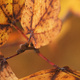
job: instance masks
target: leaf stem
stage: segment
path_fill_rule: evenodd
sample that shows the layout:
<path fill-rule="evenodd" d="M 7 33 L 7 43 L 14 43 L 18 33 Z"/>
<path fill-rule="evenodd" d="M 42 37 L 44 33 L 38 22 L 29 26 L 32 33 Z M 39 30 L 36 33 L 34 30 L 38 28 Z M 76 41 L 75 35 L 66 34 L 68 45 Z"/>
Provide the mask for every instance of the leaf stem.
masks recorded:
<path fill-rule="evenodd" d="M 22 34 L 27 41 L 28 41 L 28 37 L 20 30 L 20 28 L 15 25 L 13 25 L 16 30 L 21 34 Z"/>

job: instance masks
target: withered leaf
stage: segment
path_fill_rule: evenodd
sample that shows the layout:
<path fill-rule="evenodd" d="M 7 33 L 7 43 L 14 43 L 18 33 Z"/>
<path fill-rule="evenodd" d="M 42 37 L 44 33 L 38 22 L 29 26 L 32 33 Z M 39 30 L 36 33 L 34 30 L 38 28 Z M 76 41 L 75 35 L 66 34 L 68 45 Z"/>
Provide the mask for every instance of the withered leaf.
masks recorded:
<path fill-rule="evenodd" d="M 42 46 L 46 45 L 55 38 L 58 33 L 60 32 L 61 28 L 61 22 L 58 18 L 58 16 L 60 9 L 60 4 L 59 0 L 26 0 L 25 5 L 25 7 L 22 14 L 21 22 L 22 26 L 24 29 L 26 33 L 26 34 L 30 34 L 31 39 L 30 39 L 33 44 L 35 47 L 36 48 L 40 48 Z"/>
<path fill-rule="evenodd" d="M 11 27 L 13 23 L 13 26 L 16 22 L 20 21 L 22 11 L 24 7 L 25 0 L 0 0 L 0 46 L 1 46 L 7 41 L 9 33 L 11 32 Z"/>
<path fill-rule="evenodd" d="M 67 66 L 65 69 L 66 71 L 65 72 L 58 69 L 54 69 L 44 70 L 37 72 L 26 77 L 19 80 L 80 80 L 80 72 L 79 72 L 72 70 L 68 67 Z M 67 70 L 66 68 L 67 68 L 69 69 Z M 76 74 L 75 75 L 75 73 L 76 73 Z"/>
<path fill-rule="evenodd" d="M 8 41 L 8 36 L 11 31 L 11 28 L 7 25 L 3 26 L 0 26 L 0 46 L 1 46 L 6 43 L 7 39 Z"/>

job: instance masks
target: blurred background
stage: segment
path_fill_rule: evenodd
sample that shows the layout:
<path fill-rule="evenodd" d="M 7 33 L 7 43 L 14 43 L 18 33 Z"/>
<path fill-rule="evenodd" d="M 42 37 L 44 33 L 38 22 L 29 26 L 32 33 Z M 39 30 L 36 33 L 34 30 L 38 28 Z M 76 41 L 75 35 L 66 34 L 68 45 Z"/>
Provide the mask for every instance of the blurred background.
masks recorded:
<path fill-rule="evenodd" d="M 59 17 L 62 21 L 63 25 L 62 24 L 62 29 L 60 33 L 54 41 L 48 45 L 40 48 L 41 53 L 45 56 L 51 61 L 61 67 L 68 66 L 73 69 L 79 70 L 80 72 L 80 36 L 79 38 L 80 34 L 80 0 L 60 0 L 61 4 L 61 11 L 59 15 Z M 9 60 L 8 61 L 9 64 L 14 72 L 17 76 L 17 77 L 21 78 L 28 75 L 44 69 L 47 69 L 54 68 L 46 62 L 41 58 L 33 51 L 28 50 L 30 51 L 25 51 L 25 52 Z M 7 57 L 16 53 L 16 49 L 17 50 L 19 49 L 19 45 L 26 42 L 26 40 L 22 37 L 24 36 L 20 35 L 14 28 L 13 33 L 11 33 L 8 41 L 4 46 L 0 47 L 0 49 L 4 55 L 6 57 Z"/>

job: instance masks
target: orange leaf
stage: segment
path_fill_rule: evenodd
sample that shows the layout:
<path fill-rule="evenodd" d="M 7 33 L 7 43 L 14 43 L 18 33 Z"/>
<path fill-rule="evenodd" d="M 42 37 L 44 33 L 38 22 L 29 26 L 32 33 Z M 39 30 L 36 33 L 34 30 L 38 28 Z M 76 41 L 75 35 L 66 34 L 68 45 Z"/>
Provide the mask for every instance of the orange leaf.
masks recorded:
<path fill-rule="evenodd" d="M 8 35 L 11 31 L 11 28 L 10 27 L 15 24 L 16 24 L 16 22 L 20 21 L 22 11 L 24 7 L 24 4 L 25 0 L 0 0 L 0 45 L 1 47 L 3 43 L 4 44 L 7 40 L 8 39 Z"/>
<path fill-rule="evenodd" d="M 6 42 L 8 38 L 9 33 L 11 32 L 11 28 L 10 27 L 5 25 L 7 27 L 4 27 L 0 26 L 0 46 L 1 46 L 6 43 Z"/>
<path fill-rule="evenodd" d="M 30 39 L 33 44 L 35 47 L 36 48 L 40 48 L 42 46 L 46 45 L 53 40 L 54 40 L 54 39 L 61 29 L 61 22 L 58 18 L 58 16 L 60 9 L 60 5 L 59 0 L 28 0 L 28 1 L 26 0 L 25 4 L 25 8 L 23 12 L 21 20 L 22 26 L 24 29 L 27 35 L 29 32 L 30 36 Z"/>

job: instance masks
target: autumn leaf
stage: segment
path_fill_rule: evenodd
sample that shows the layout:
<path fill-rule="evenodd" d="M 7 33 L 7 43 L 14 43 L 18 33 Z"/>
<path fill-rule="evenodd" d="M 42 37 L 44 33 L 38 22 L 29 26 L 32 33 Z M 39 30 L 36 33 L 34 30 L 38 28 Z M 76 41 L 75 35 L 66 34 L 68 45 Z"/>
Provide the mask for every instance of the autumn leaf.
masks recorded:
<path fill-rule="evenodd" d="M 16 22 L 20 21 L 22 11 L 24 7 L 24 4 L 25 0 L 0 0 L 0 46 L 1 46 L 7 41 L 9 33 L 11 32 L 11 26 L 16 24 Z"/>
<path fill-rule="evenodd" d="M 59 70 L 60 69 L 55 69 L 43 70 L 30 75 L 24 78 L 18 80 L 79 80 L 80 78 L 80 72 L 75 71 L 69 68 L 70 67 L 65 67 L 65 71 Z"/>
<path fill-rule="evenodd" d="M 80 72 L 78 71 L 73 70 L 68 67 L 69 66 L 64 67 L 64 70 L 60 70 L 56 68 L 56 69 L 40 70 L 42 71 L 40 71 L 35 73 L 20 79 L 16 77 L 16 76 L 6 61 L 6 67 L 2 70 L 4 71 L 0 71 L 0 80 L 5 80 L 3 79 L 8 80 L 80 80 Z"/>
<path fill-rule="evenodd" d="M 35 47 L 36 48 L 40 48 L 42 46 L 46 45 L 53 40 L 54 40 L 54 39 L 59 32 L 60 32 L 61 28 L 61 22 L 58 18 L 58 16 L 60 9 L 60 4 L 59 0 L 26 0 L 25 5 L 25 7 L 22 14 L 21 22 L 22 26 L 24 29 L 26 34 L 30 34 L 30 40 L 33 44 Z"/>
<path fill-rule="evenodd" d="M 9 33 L 11 32 L 11 28 L 8 26 L 5 27 L 5 28 L 1 26 L 0 29 L 0 45 L 1 47 L 4 43 L 5 45 L 6 40 L 7 41 Z"/>

